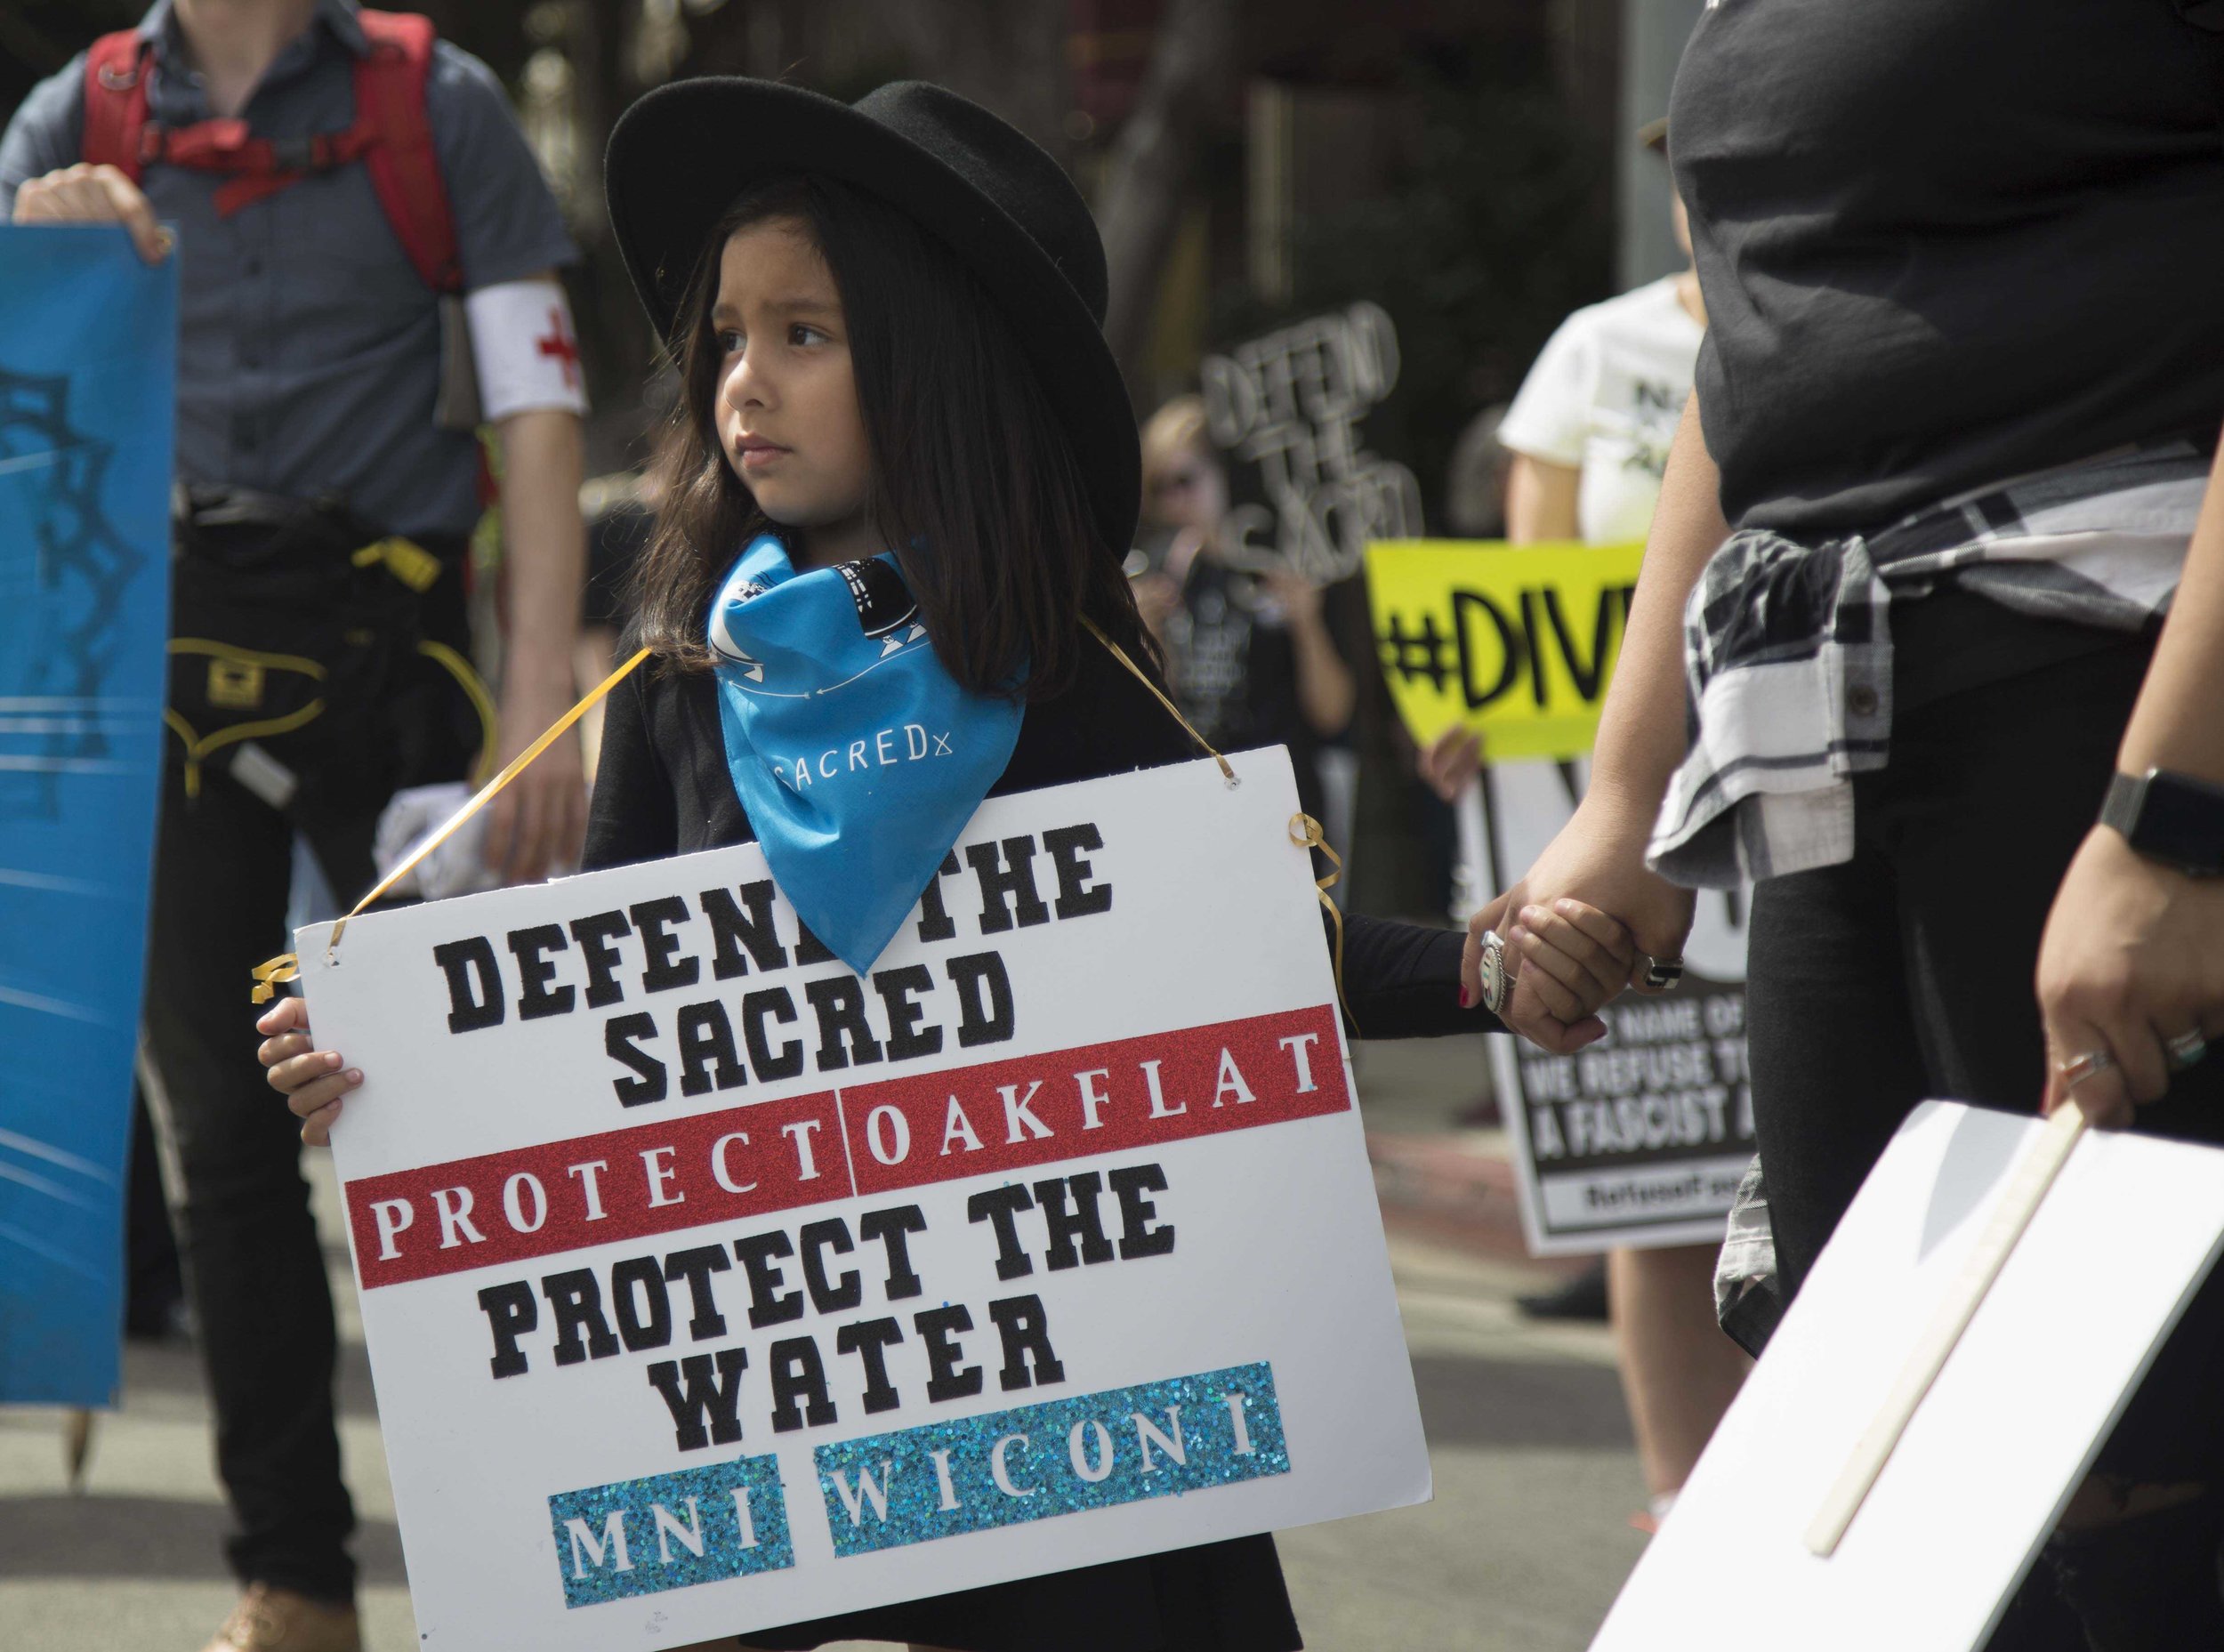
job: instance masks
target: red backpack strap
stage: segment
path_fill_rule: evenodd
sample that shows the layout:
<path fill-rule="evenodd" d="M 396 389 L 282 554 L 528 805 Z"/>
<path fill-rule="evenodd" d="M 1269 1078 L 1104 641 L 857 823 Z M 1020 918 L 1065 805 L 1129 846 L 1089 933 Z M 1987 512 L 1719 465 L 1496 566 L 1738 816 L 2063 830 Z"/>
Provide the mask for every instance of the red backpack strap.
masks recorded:
<path fill-rule="evenodd" d="M 427 110 L 426 93 L 435 36 L 432 23 L 423 16 L 364 10 L 356 14 L 369 45 L 355 68 L 356 130 L 372 137 L 363 161 L 383 209 L 414 267 L 429 287 L 439 293 L 460 293 L 463 286 L 452 214 L 439 168 Z"/>
<path fill-rule="evenodd" d="M 142 141 L 149 121 L 147 44 L 134 29 L 101 36 L 87 51 L 85 65 L 80 159 L 88 165 L 113 165 L 136 182 L 143 174 Z"/>

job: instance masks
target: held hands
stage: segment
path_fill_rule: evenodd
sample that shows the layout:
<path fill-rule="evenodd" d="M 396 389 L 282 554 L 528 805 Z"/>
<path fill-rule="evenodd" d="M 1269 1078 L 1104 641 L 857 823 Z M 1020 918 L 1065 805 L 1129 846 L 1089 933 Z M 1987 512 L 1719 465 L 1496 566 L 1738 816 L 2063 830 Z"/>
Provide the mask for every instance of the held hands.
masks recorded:
<path fill-rule="evenodd" d="M 1494 930 L 1504 939 L 1514 988 L 1503 1019 L 1506 1026 L 1544 1050 L 1567 1055 L 1606 1035 L 1597 1009 L 1638 980 L 1647 954 L 1655 958 L 1679 957 L 1692 922 L 1696 895 L 1658 878 L 1643 866 L 1644 828 L 1616 821 L 1594 792 L 1519 881 L 1471 917 L 1463 962 L 1463 987 L 1478 1002 L 1481 995 L 1481 935 Z"/>
<path fill-rule="evenodd" d="M 342 1068 L 342 1057 L 335 1052 L 314 1051 L 308 1027 L 305 1001 L 296 996 L 285 996 L 256 1021 L 257 1029 L 266 1036 L 257 1052 L 270 1086 L 286 1098 L 287 1108 L 302 1120 L 301 1139 L 310 1146 L 327 1146 L 330 1127 L 340 1114 L 343 1096 L 362 1083 L 361 1069 Z"/>
<path fill-rule="evenodd" d="M 2050 1061 L 2043 1109 L 2050 1114 L 2073 1094 L 2093 1124 L 2122 1127 L 2132 1120 L 2133 1104 L 2161 1100 L 2173 1074 L 2198 1060 L 2199 1040 L 2224 1035 L 2224 880 L 2195 879 L 2139 856 L 2112 827 L 2096 826 L 2075 855 L 2050 912 L 2040 950 L 2036 982 Z"/>
<path fill-rule="evenodd" d="M 25 181 L 16 192 L 12 220 L 19 223 L 46 222 L 118 222 L 127 229 L 142 260 L 150 264 L 161 262 L 172 250 L 174 237 L 159 224 L 145 195 L 122 171 L 109 165 L 91 165 L 81 163 Z"/>

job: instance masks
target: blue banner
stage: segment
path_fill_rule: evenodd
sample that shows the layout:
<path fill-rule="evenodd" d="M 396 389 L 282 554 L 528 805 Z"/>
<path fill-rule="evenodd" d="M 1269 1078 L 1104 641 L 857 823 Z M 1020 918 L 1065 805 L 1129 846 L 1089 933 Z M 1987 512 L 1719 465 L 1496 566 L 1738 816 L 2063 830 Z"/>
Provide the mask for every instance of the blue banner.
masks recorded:
<path fill-rule="evenodd" d="M 146 266 L 119 227 L 0 225 L 0 1401 L 108 1405 L 116 1395 L 120 1354 L 124 1186 L 162 749 L 177 313 L 176 259 Z"/>

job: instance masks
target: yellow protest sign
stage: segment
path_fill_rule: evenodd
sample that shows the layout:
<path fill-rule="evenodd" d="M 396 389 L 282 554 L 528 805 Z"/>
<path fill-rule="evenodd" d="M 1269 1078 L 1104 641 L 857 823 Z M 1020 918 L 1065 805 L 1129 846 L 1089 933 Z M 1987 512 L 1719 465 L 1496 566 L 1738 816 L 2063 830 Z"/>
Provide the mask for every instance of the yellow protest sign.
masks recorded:
<path fill-rule="evenodd" d="M 1600 548 L 1571 542 L 1511 546 L 1502 542 L 1414 540 L 1370 544 L 1366 560 L 1374 630 L 1382 667 L 1402 721 L 1416 741 L 1425 745 L 1455 725 L 1470 726 L 1482 734 L 1487 761 L 1574 757 L 1591 750 L 1606 688 L 1623 639 L 1642 550 L 1639 544 Z"/>

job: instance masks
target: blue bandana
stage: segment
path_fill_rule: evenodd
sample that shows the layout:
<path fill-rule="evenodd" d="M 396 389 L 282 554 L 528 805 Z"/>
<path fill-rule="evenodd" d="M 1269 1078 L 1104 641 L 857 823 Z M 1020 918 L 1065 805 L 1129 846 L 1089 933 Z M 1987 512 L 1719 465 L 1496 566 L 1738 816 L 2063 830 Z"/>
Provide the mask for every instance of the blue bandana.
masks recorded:
<path fill-rule="evenodd" d="M 769 534 L 751 543 L 712 602 L 706 633 L 717 659 L 721 718 L 729 771 L 778 886 L 812 932 L 856 972 L 866 973 L 896 932 L 1012 754 L 1022 719 L 1019 704 L 965 690 L 940 665 L 891 554 L 797 574 L 781 541 Z"/>

